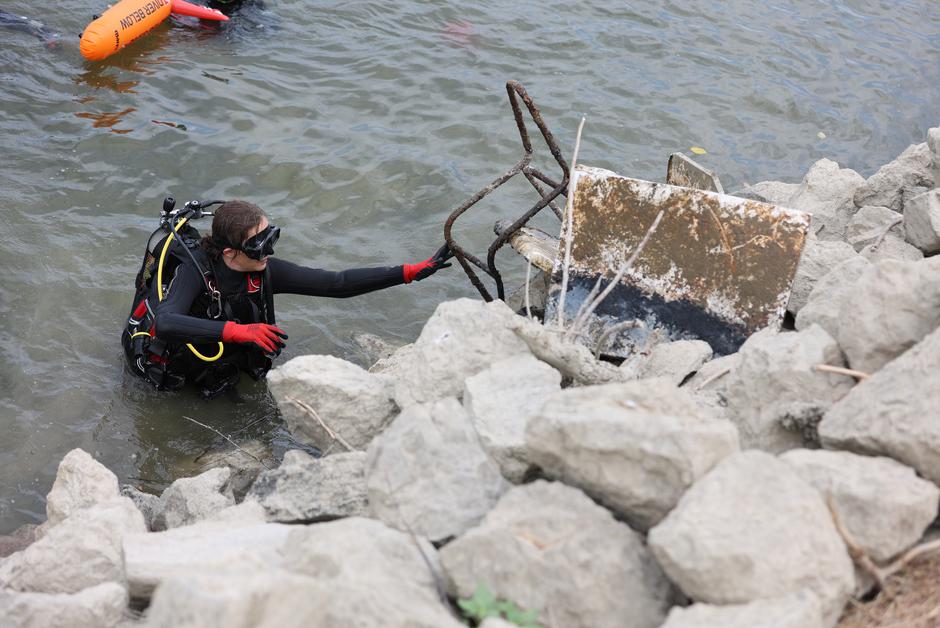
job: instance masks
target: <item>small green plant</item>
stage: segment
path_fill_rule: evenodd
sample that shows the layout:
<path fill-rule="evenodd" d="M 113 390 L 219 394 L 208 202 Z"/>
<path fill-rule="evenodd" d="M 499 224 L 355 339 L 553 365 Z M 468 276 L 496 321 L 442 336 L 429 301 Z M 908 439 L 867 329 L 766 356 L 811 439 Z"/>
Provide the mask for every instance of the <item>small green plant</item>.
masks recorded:
<path fill-rule="evenodd" d="M 538 613 L 534 610 L 522 610 L 512 601 L 498 599 L 486 585 L 478 584 L 471 598 L 460 599 L 457 603 L 465 618 L 475 626 L 481 624 L 486 618 L 493 617 L 501 618 L 522 628 L 542 628 L 537 621 Z"/>

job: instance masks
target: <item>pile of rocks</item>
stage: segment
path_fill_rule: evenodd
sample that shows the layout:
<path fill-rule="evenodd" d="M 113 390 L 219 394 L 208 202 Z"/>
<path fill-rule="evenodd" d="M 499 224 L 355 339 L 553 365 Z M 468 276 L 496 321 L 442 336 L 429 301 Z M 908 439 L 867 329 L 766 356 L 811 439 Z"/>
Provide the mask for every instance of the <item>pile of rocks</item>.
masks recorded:
<path fill-rule="evenodd" d="M 889 561 L 921 540 L 938 515 L 940 472 L 940 389 L 933 380 L 940 361 L 940 258 L 923 258 L 940 250 L 939 129 L 931 129 L 929 145 L 915 146 L 867 180 L 823 159 L 800 184 L 762 183 L 749 192 L 814 214 L 815 234 L 807 246 L 790 301 L 797 329 L 754 334 L 736 354 L 712 360 L 708 345 L 693 341 L 664 344 L 617 367 L 502 304 L 464 299 L 440 304 L 416 341 L 365 369 L 330 356 L 298 357 L 269 373 L 269 385 L 293 434 L 325 454 L 315 458 L 299 450 L 288 452 L 279 467 L 261 472 L 239 504 L 229 468 L 175 481 L 160 497 L 120 488 L 114 475 L 79 449 L 65 456 L 47 501 L 48 518 L 25 548 L 0 561 L 0 615 L 10 626 L 461 626 L 453 600 L 470 597 L 482 583 L 498 598 L 536 612 L 542 625 L 572 627 L 827 627 L 835 625 L 847 601 L 872 585 L 850 559 L 846 538 L 875 562 Z"/>

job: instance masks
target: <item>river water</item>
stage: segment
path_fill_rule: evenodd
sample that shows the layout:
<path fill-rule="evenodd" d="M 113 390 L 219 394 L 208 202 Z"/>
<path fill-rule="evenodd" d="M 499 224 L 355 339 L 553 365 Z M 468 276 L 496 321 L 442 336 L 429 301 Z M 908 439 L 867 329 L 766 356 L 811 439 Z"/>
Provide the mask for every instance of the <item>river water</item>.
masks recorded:
<path fill-rule="evenodd" d="M 720 174 L 727 190 L 769 178 L 797 182 L 814 161 L 825 156 L 868 176 L 940 122 L 940 5 L 934 0 L 770 3 L 655 0 L 643 3 L 530 1 L 313 2 L 280 0 L 244 7 L 220 29 L 185 18 L 169 20 L 121 53 L 97 64 L 80 58 L 77 35 L 106 4 L 61 0 L 50 10 L 27 0 L 3 0 L 0 9 L 40 19 L 62 36 L 60 48 L 51 50 L 29 34 L 0 28 L 0 221 L 0 534 L 44 518 L 44 500 L 62 455 L 82 446 L 125 480 L 154 491 L 192 467 L 201 451 L 226 445 L 218 436 L 182 418 L 191 417 L 244 441 L 258 438 L 280 450 L 293 446 L 264 383 L 242 383 L 237 394 L 205 403 L 190 393 L 158 394 L 124 372 L 118 335 L 128 311 L 145 238 L 155 226 L 162 198 L 243 198 L 261 205 L 283 229 L 278 256 L 331 269 L 422 260 L 442 243 L 442 223 L 453 208 L 508 168 L 523 154 L 504 91 L 508 78 L 524 84 L 568 156 L 581 116 L 587 117 L 579 161 L 641 178 L 663 180 L 668 154 L 701 146 L 700 162 Z M 291 336 L 284 358 L 310 353 L 328 353 L 363 363 L 350 335 L 364 331 L 401 344 L 413 340 L 438 302 L 477 293 L 456 266 L 428 280 L 349 300 L 278 297 L 278 319 Z M 517 216 L 535 200 L 523 184 L 509 186 L 460 220 L 457 238 L 482 255 L 495 219 Z M 518 281 L 523 267 L 507 247 L 498 262 Z M 557 177 L 546 149 L 537 146 L 545 172 Z M 539 225 L 558 228 L 547 215 Z"/>

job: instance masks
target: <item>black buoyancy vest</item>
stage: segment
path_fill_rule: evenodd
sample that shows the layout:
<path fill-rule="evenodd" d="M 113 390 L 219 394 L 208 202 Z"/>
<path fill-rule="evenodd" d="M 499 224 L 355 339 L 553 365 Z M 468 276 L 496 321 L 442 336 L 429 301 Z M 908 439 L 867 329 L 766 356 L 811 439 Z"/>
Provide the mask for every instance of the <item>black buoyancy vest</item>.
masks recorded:
<path fill-rule="evenodd" d="M 238 371 L 246 371 L 254 380 L 263 377 L 271 367 L 271 360 L 254 348 L 231 344 L 225 345 L 223 356 L 217 360 L 209 362 L 197 358 L 184 343 L 169 343 L 153 336 L 155 307 L 158 299 L 156 281 L 160 254 L 169 234 L 148 248 L 137 276 L 134 305 L 122 337 L 126 356 L 133 371 L 149 380 L 159 389 L 179 389 L 188 379 L 200 385 L 205 396 L 214 396 L 237 381 Z M 188 247 L 203 275 L 206 286 L 194 301 L 189 312 L 190 316 L 247 324 L 260 323 L 275 324 L 272 291 L 267 269 L 264 273 L 231 273 L 240 281 L 225 281 L 215 275 L 213 263 L 200 245 L 201 239 L 197 230 L 186 225 L 179 232 L 182 244 L 175 239 L 169 246 L 162 273 L 164 295 L 169 293 L 180 265 L 193 262 L 182 246 Z M 214 356 L 218 350 L 218 343 L 200 343 L 193 346 L 203 355 Z"/>

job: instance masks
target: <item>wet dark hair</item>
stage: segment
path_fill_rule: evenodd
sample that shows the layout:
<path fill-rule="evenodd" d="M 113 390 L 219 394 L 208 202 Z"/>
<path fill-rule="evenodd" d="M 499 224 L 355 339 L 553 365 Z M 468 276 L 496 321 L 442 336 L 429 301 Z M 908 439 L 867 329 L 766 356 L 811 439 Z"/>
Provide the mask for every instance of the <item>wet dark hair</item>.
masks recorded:
<path fill-rule="evenodd" d="M 225 248 L 238 248 L 247 237 L 249 231 L 258 226 L 265 215 L 264 211 L 256 205 L 242 200 L 231 200 L 223 203 L 215 210 L 211 230 L 211 234 L 203 238 L 202 244 L 209 256 L 215 259 L 219 258 Z"/>

